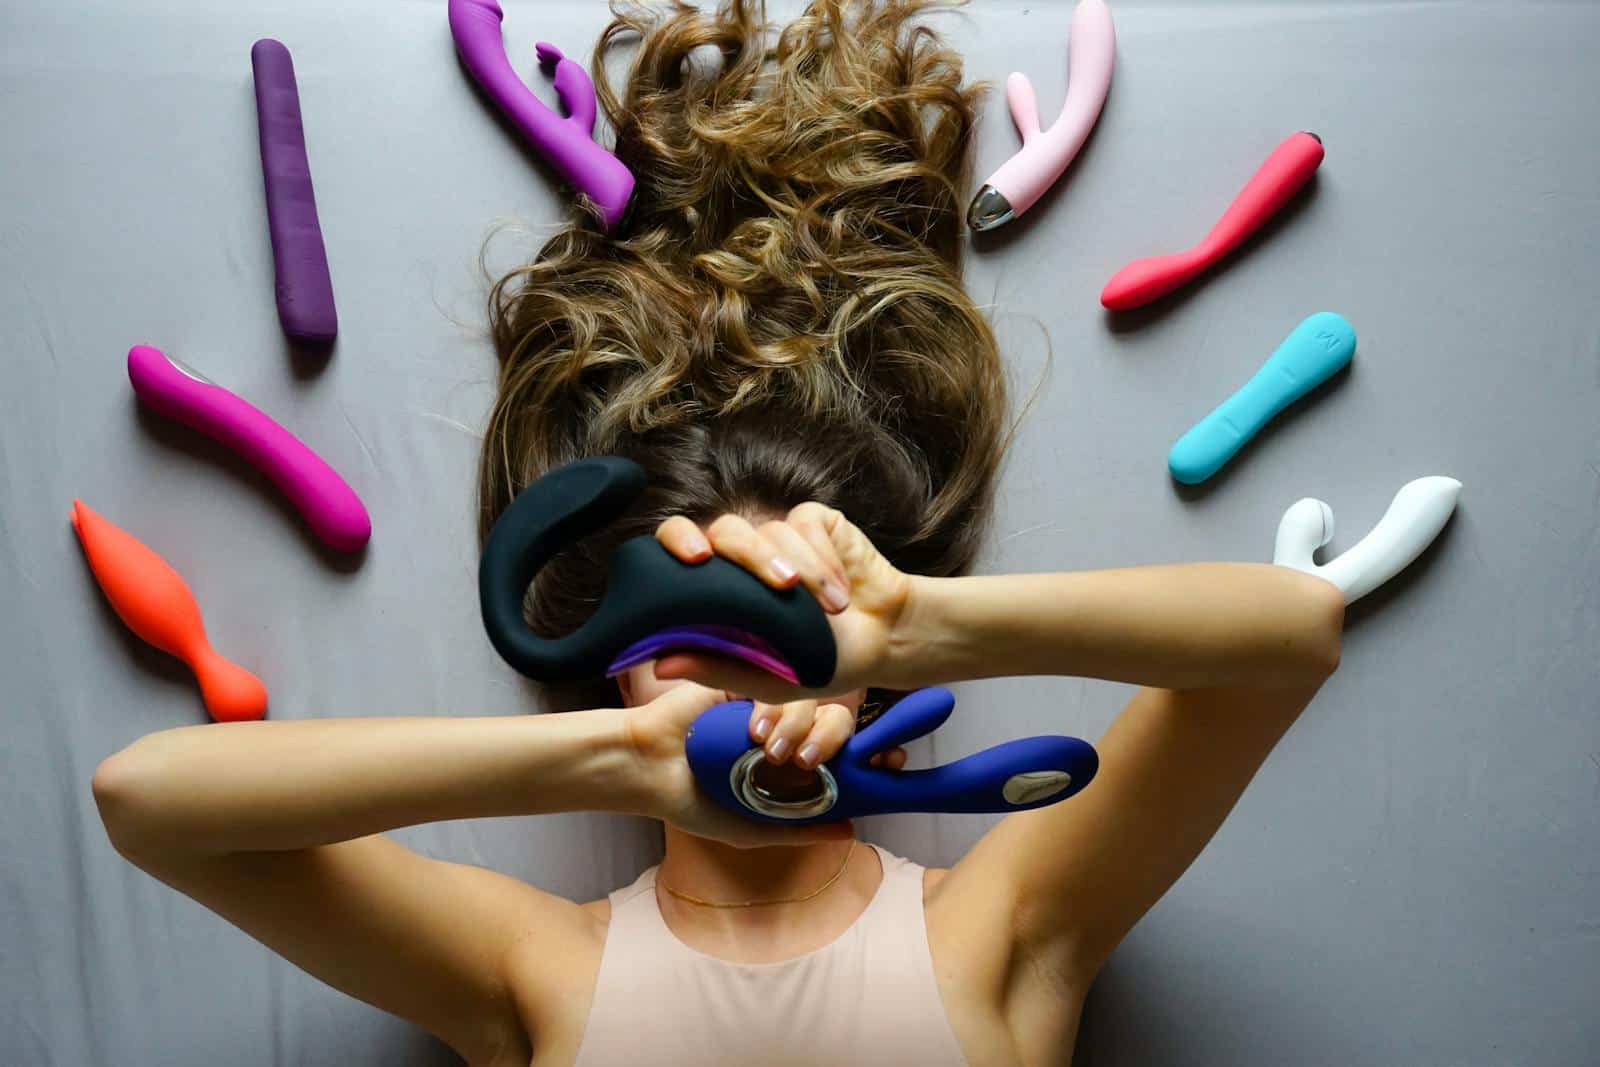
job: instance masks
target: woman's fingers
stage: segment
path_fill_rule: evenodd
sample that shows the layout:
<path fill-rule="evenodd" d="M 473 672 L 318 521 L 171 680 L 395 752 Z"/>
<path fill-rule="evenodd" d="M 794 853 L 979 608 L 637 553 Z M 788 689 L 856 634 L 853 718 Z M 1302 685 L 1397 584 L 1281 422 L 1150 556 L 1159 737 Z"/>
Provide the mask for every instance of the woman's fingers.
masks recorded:
<path fill-rule="evenodd" d="M 661 523 L 656 532 L 657 540 L 674 556 L 684 563 L 700 563 L 712 555 L 712 545 L 695 522 L 682 515 L 669 518 Z"/>
<path fill-rule="evenodd" d="M 790 752 L 793 764 L 808 770 L 833 759 L 855 733 L 857 715 L 844 704 L 831 703 L 821 704 L 808 700 L 779 705 L 754 703 L 749 720 L 750 736 L 765 749 L 773 762 L 782 762 Z M 892 770 L 902 769 L 906 761 L 906 750 L 899 746 L 873 754 L 868 761 L 870 765 Z M 802 734 L 802 739 L 795 743 L 786 739 Z M 782 744 L 776 744 L 780 734 L 786 736 Z M 780 747 L 784 755 L 773 755 Z"/>
<path fill-rule="evenodd" d="M 769 738 L 780 717 L 781 707 L 765 703 L 753 702 L 749 722 L 749 733 L 754 740 L 764 746 Z"/>
<path fill-rule="evenodd" d="M 764 523 L 757 532 L 781 554 L 782 558 L 794 564 L 805 587 L 830 614 L 837 614 L 849 606 L 848 586 L 841 581 L 842 569 L 837 575 L 827 561 L 799 530 L 782 521 Z M 827 556 L 832 556 L 831 545 Z"/>
<path fill-rule="evenodd" d="M 786 518 L 786 525 L 800 535 L 824 563 L 831 577 L 848 593 L 850 586 L 850 579 L 835 542 L 832 530 L 843 518 L 842 514 L 820 503 L 806 502 L 791 509 Z"/>
<path fill-rule="evenodd" d="M 849 579 L 827 527 L 830 522 L 837 523 L 837 513 L 818 504 L 807 504 L 792 510 L 788 519 L 769 521 L 757 527 L 741 516 L 729 513 L 720 517 L 704 530 L 685 516 L 674 516 L 659 524 L 655 537 L 677 558 L 686 563 L 704 562 L 713 552 L 747 569 L 773 588 L 786 588 L 799 580 L 829 613 L 837 614 L 849 606 Z"/>
<path fill-rule="evenodd" d="M 706 535 L 716 553 L 743 567 L 774 588 L 787 588 L 800 578 L 796 563 L 788 558 L 744 517 L 729 513 L 719 517 L 706 528 Z"/>
<path fill-rule="evenodd" d="M 674 516 L 662 522 L 656 530 L 656 538 L 675 557 L 686 563 L 704 562 L 714 552 L 741 566 L 774 588 L 787 588 L 800 578 L 796 564 L 788 559 L 747 520 L 732 513 L 722 515 L 703 531 L 685 516 Z"/>
<path fill-rule="evenodd" d="M 812 769 L 834 757 L 854 733 L 855 725 L 855 713 L 842 704 L 824 704 L 816 707 L 809 729 L 795 751 L 794 762 L 803 769 Z"/>
<path fill-rule="evenodd" d="M 651 701 L 651 706 L 667 715 L 669 720 L 685 731 L 706 710 L 729 699 L 725 690 L 691 683 L 672 687 Z"/>
<path fill-rule="evenodd" d="M 817 702 L 810 700 L 788 702 L 776 708 L 767 707 L 767 711 L 776 712 L 777 716 L 769 735 L 763 743 L 767 759 L 772 763 L 779 764 L 786 762 L 795 754 L 810 732 L 816 715 Z"/>
<path fill-rule="evenodd" d="M 752 738 L 764 747 L 768 760 L 777 764 L 790 760 L 803 769 L 812 769 L 835 757 L 855 731 L 855 713 L 844 705 L 836 703 L 819 704 L 815 701 L 801 700 L 777 706 L 757 703 L 751 711 L 750 730 Z"/>
<path fill-rule="evenodd" d="M 850 579 L 833 538 L 830 527 L 837 523 L 839 514 L 826 506 L 809 501 L 790 510 L 785 524 L 797 533 L 825 563 L 833 580 L 847 592 L 850 587 Z"/>
<path fill-rule="evenodd" d="M 787 522 L 812 544 L 823 558 L 829 560 L 836 570 L 839 580 L 849 586 L 852 568 L 852 555 L 856 555 L 856 541 L 864 538 L 854 526 L 837 510 L 816 502 L 807 502 L 798 505 L 788 513 Z"/>
<path fill-rule="evenodd" d="M 742 516 L 730 513 L 720 516 L 703 531 L 683 515 L 666 519 L 657 529 L 656 538 L 683 562 L 701 562 L 714 552 L 746 568 L 774 588 L 785 588 L 801 580 L 830 611 L 842 611 L 856 583 L 872 580 L 886 563 L 865 535 L 838 511 L 813 501 L 793 507 L 784 520 L 764 523 L 759 529 Z"/>
<path fill-rule="evenodd" d="M 892 770 L 899 770 L 903 768 L 907 758 L 906 749 L 899 747 L 898 747 L 876 753 L 869 758 L 869 765 Z"/>

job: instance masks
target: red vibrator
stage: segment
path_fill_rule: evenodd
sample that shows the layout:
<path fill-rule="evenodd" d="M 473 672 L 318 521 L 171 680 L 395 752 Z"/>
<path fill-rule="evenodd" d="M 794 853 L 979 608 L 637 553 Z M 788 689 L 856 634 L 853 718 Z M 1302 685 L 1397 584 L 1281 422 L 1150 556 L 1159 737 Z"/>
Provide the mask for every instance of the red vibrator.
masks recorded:
<path fill-rule="evenodd" d="M 1184 252 L 1138 259 L 1119 270 L 1104 287 L 1101 296 L 1102 306 L 1113 311 L 1129 310 L 1156 300 L 1198 277 L 1239 247 L 1253 233 L 1282 208 L 1311 177 L 1325 157 L 1322 142 L 1314 133 L 1298 132 L 1288 137 L 1273 151 L 1240 192 L 1217 223 L 1199 243 Z"/>

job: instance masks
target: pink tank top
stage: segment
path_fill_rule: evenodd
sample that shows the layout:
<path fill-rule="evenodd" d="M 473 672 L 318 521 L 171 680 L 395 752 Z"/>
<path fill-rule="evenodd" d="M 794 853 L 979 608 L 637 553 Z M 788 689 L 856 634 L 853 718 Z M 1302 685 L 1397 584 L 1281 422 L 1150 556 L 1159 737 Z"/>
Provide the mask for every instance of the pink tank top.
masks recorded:
<path fill-rule="evenodd" d="M 575 1067 L 603 1067 L 694 1064 L 698 1067 L 777 1067 L 869 1061 L 925 1067 L 964 1067 L 965 1061 L 945 1014 L 932 965 L 923 909 L 923 867 L 873 845 L 884 871 L 880 887 L 853 924 L 831 943 L 790 960 L 755 964 L 723 961 L 688 947 L 669 930 L 659 910 L 655 891 L 656 867 L 647 870 L 631 885 L 610 894 L 611 916 L 590 1013 Z"/>

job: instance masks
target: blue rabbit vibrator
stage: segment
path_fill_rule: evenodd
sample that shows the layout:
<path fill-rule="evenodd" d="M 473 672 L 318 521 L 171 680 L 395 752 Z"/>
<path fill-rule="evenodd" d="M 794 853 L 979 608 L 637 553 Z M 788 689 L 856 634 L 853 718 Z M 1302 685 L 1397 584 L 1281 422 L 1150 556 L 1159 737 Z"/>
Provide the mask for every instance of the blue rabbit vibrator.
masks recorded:
<path fill-rule="evenodd" d="M 946 721 L 954 707 L 954 695 L 944 688 L 928 688 L 911 693 L 851 738 L 835 758 L 812 772 L 798 773 L 792 766 L 772 766 L 749 734 L 750 701 L 720 703 L 698 717 L 686 738 L 686 756 L 701 788 L 723 806 L 745 816 L 773 822 L 808 823 L 840 821 L 861 816 L 902 812 L 979 813 L 1020 811 L 1057 803 L 1074 795 L 1092 781 L 1099 763 L 1094 747 L 1079 738 L 1045 735 L 1012 740 L 936 768 L 906 771 L 870 766 L 872 755 L 930 733 Z"/>

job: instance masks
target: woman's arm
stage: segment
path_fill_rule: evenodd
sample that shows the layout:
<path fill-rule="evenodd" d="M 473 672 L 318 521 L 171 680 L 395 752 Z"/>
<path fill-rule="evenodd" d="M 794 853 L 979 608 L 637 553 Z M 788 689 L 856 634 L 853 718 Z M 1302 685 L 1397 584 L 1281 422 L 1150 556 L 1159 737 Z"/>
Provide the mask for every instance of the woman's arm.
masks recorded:
<path fill-rule="evenodd" d="M 123 852 L 197 855 L 290 850 L 340 842 L 409 825 L 445 820 L 577 810 L 641 811 L 646 805 L 626 742 L 621 712 L 595 711 L 561 715 L 490 718 L 320 719 L 193 726 L 150 734 L 104 762 L 94 776 L 94 790 L 109 836 Z"/>
<path fill-rule="evenodd" d="M 890 565 L 859 529 L 834 509 L 803 503 L 783 519 L 755 525 L 726 515 L 703 531 L 682 517 L 663 523 L 657 538 L 679 558 L 692 564 L 715 552 L 745 567 L 776 588 L 801 583 L 822 600 L 830 583 L 844 586 L 843 607 L 828 610 L 839 653 L 835 677 L 825 691 L 805 692 L 743 662 L 696 654 L 670 654 L 657 663 L 658 677 L 684 677 L 772 702 L 831 695 L 867 686 L 906 689 L 950 681 L 1014 675 L 1071 675 L 1177 689 L 1243 685 L 1289 685 L 1332 670 L 1338 658 L 1343 599 L 1332 584 L 1287 568 L 1252 563 L 1194 563 L 1084 572 L 945 578 L 906 575 Z"/>
<path fill-rule="evenodd" d="M 156 877 L 215 911 L 301 968 L 349 994 L 420 1024 L 474 1063 L 528 1063 L 532 1048 L 504 969 L 509 950 L 527 937 L 539 937 L 541 956 L 556 963 L 594 932 L 592 919 L 577 905 L 488 870 L 427 859 L 378 834 L 397 827 L 440 820 L 587 809 L 655 814 L 697 832 L 751 844 L 805 841 L 806 834 L 752 823 L 700 802 L 682 758 L 682 738 L 693 718 L 723 695 L 684 685 L 639 709 L 500 718 L 307 720 L 196 726 L 149 735 L 100 764 L 92 784 L 109 835 L 120 852 Z"/>
<path fill-rule="evenodd" d="M 1292 685 L 1333 670 L 1338 658 L 1343 599 L 1330 584 L 1283 567 L 1244 563 L 1198 563 L 1084 572 L 945 579 L 912 577 L 906 608 L 891 631 L 884 672 L 923 685 L 947 681 L 1021 675 L 1068 675 L 1175 689 L 1247 685 Z"/>

